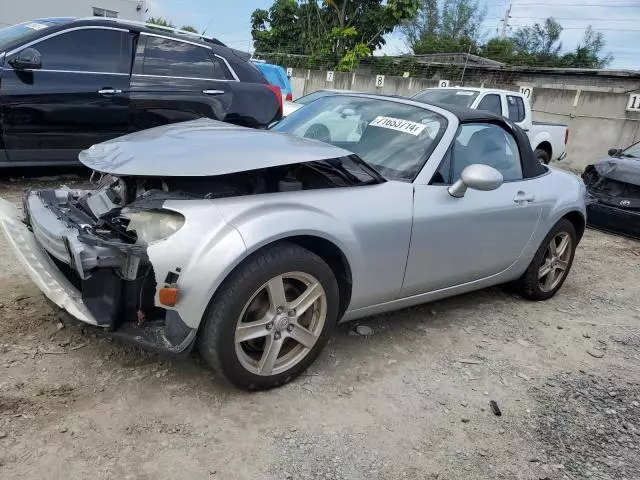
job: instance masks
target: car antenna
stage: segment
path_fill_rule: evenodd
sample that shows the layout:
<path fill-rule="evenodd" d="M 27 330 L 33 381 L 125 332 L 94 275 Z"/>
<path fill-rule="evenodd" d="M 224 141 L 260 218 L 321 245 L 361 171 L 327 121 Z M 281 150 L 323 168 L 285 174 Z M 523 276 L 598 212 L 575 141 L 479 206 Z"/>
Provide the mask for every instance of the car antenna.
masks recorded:
<path fill-rule="evenodd" d="M 203 37 L 205 35 L 207 30 L 208 30 L 211 25 L 213 21 L 213 17 L 208 23 L 202 33 Z"/>

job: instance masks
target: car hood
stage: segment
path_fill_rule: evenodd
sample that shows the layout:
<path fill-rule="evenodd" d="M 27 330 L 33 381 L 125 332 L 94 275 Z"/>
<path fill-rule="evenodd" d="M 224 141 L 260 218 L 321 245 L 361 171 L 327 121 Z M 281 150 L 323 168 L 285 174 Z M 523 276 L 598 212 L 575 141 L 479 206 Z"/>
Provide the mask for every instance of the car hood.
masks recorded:
<path fill-rule="evenodd" d="M 616 157 L 610 157 L 596 163 L 593 165 L 599 175 L 608 179 L 640 186 L 640 159 L 636 158 Z"/>
<path fill-rule="evenodd" d="M 192 121 L 162 126 L 138 132 L 97 144 L 80 153 L 79 158 L 84 165 L 93 170 L 119 176 L 174 176 L 185 177 L 221 175 L 276 166 L 324 160 L 352 155 L 349 151 L 324 143 L 287 134 L 246 128 L 208 119 L 201 119 Z"/>

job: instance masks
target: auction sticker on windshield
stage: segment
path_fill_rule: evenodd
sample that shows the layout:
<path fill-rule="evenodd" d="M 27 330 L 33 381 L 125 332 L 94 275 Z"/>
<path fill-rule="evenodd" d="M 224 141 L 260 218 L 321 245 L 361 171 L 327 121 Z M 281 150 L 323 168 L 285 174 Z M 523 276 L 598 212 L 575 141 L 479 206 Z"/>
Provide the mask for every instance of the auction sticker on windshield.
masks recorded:
<path fill-rule="evenodd" d="M 394 130 L 417 136 L 426 128 L 426 125 L 406 120 L 390 117 L 378 116 L 369 124 L 372 126 Z"/>

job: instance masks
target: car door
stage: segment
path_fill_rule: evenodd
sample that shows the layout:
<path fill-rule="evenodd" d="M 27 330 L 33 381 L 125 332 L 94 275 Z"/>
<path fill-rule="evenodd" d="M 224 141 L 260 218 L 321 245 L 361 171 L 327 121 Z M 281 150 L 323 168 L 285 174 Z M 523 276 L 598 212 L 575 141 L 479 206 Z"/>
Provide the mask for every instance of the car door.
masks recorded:
<path fill-rule="evenodd" d="M 130 118 L 128 96 L 132 46 L 132 39 L 129 31 L 117 28 L 95 26 L 72 28 L 37 40 L 8 53 L 2 66 L 2 80 L 0 88 L 0 118 L 8 160 L 18 163 L 45 164 L 52 162 L 75 163 L 80 151 L 94 144 L 128 133 Z M 30 47 L 40 52 L 41 69 L 20 69 L 11 67 L 12 60 L 24 49 Z"/>
<path fill-rule="evenodd" d="M 540 204 L 536 202 L 536 192 L 541 183 L 523 179 L 520 153 L 514 136 L 497 125 L 485 123 L 461 124 L 454 142 L 430 184 L 426 185 L 415 185 L 414 202 L 414 221 L 402 296 L 409 296 L 472 282 L 498 274 L 511 266 L 522 253 L 534 232 L 542 211 Z M 458 179 L 463 168 L 476 163 L 488 164 L 503 173 L 504 182 L 498 189 L 491 191 L 468 190 L 462 198 L 455 198 L 447 193 L 448 186 Z"/>
<path fill-rule="evenodd" d="M 186 40 L 180 40 L 154 34 L 142 33 L 137 47 L 132 76 L 131 97 L 134 127 L 139 130 L 145 129 L 165 124 L 205 117 L 224 121 L 232 101 L 233 95 L 230 84 L 236 82 L 236 76 L 229 65 L 222 56 L 215 54 L 210 47 Z"/>

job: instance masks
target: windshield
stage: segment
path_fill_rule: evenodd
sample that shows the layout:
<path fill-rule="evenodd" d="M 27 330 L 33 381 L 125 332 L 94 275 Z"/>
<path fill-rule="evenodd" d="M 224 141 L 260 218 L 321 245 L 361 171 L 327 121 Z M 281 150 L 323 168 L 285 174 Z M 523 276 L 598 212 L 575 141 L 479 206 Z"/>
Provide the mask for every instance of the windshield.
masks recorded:
<path fill-rule="evenodd" d="M 447 126 L 447 119 L 441 115 L 423 108 L 386 100 L 340 95 L 320 98 L 293 113 L 272 128 L 275 131 L 287 133 L 300 137 L 316 139 L 352 151 L 385 177 L 400 180 L 412 180 L 417 176 L 429 155 L 437 145 Z"/>
<path fill-rule="evenodd" d="M 639 142 L 635 144 L 622 151 L 621 154 L 623 156 L 638 158 L 640 158 L 640 142 Z"/>
<path fill-rule="evenodd" d="M 37 32 L 58 24 L 58 22 L 47 20 L 39 20 L 37 21 L 27 22 L 0 29 L 0 52 L 4 51 L 8 46 L 23 39 L 25 39 Z"/>
<path fill-rule="evenodd" d="M 337 92 L 324 91 L 320 90 L 309 94 L 299 98 L 294 102 L 300 104 L 305 105 L 317 99 L 322 97 L 329 96 Z"/>
<path fill-rule="evenodd" d="M 470 90 L 458 89 L 430 89 L 419 93 L 412 97 L 415 100 L 427 103 L 434 103 L 432 102 L 448 105 L 469 108 L 479 94 L 479 92 Z"/>

